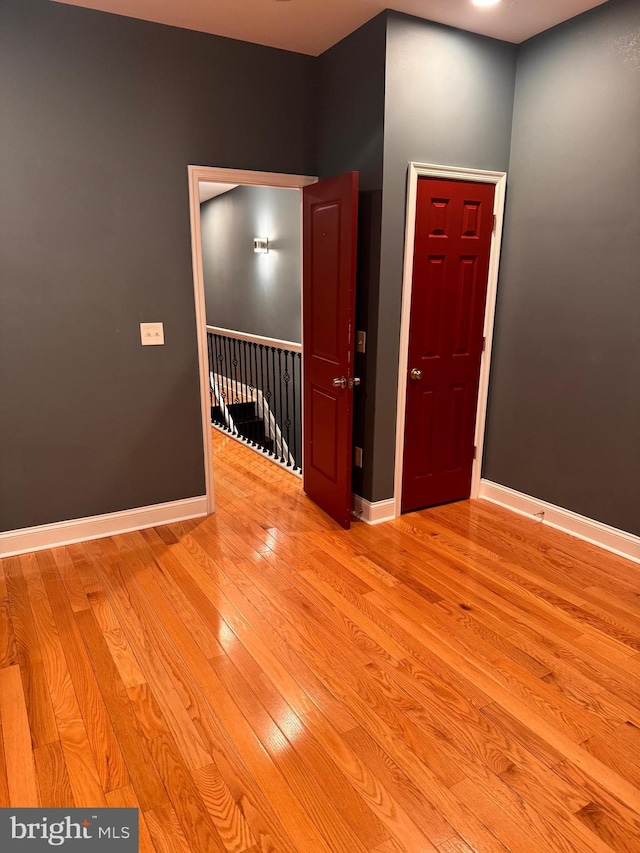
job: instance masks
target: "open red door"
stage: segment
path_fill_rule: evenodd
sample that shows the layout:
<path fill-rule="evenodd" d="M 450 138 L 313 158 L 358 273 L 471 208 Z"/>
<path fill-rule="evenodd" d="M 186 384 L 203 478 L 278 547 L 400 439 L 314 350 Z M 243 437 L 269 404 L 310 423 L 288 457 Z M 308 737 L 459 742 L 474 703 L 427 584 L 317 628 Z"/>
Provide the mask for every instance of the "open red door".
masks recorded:
<path fill-rule="evenodd" d="M 351 510 L 353 377 L 353 327 L 354 321 L 357 226 L 358 173 L 353 172 L 303 188 L 303 313 L 304 427 L 303 487 L 308 496 L 345 528 L 350 526 Z"/>

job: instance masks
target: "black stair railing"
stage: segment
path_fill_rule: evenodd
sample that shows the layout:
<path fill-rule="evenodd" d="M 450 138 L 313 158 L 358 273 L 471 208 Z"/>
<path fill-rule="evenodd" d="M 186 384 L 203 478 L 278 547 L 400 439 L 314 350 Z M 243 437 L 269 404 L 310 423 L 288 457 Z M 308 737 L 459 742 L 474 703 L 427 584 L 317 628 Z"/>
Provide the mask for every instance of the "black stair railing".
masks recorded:
<path fill-rule="evenodd" d="M 211 424 L 243 440 L 251 447 L 299 474 L 302 468 L 301 365 L 301 346 L 287 342 L 256 338 L 244 334 L 208 327 L 208 345 L 211 397 Z"/>

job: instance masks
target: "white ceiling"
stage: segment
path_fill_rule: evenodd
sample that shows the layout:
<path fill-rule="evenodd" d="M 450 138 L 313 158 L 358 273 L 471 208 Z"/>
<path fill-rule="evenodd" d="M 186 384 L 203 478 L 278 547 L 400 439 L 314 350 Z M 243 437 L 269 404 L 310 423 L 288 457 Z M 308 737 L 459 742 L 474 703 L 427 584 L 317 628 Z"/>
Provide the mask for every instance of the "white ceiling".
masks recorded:
<path fill-rule="evenodd" d="M 236 188 L 239 184 L 233 184 L 199 181 L 199 199 L 201 204 L 217 196 Z"/>
<path fill-rule="evenodd" d="M 321 53 L 389 6 L 385 0 L 53 0 L 61 2 L 215 34 L 313 55 Z M 561 22 L 606 2 L 606 0 L 502 0 L 498 6 L 487 8 L 474 7 L 470 0 L 390 0 L 395 10 L 508 41 L 518 43 Z"/>

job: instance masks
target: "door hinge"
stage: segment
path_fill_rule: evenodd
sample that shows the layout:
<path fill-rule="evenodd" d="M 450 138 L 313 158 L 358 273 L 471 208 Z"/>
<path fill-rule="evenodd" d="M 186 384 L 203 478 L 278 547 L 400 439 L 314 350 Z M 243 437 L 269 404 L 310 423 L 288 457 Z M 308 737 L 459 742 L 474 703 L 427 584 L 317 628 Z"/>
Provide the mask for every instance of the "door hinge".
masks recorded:
<path fill-rule="evenodd" d="M 493 224 L 492 233 L 494 233 L 495 234 L 497 226 L 497 215 L 494 214 L 493 217 Z"/>
<path fill-rule="evenodd" d="M 477 448 L 478 447 L 474 446 L 473 451 L 473 460 L 476 460 L 477 456 Z"/>
<path fill-rule="evenodd" d="M 482 352 L 484 352 L 486 348 L 486 338 L 487 337 L 483 336 L 482 343 Z"/>

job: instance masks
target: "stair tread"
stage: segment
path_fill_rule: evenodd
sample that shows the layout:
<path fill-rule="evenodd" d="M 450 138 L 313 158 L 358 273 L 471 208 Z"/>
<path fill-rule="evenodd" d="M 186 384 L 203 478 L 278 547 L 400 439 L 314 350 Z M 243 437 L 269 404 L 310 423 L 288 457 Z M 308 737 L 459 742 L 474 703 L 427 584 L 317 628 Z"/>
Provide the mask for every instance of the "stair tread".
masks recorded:
<path fill-rule="evenodd" d="M 255 411 L 255 407 L 256 405 L 255 401 L 242 401 L 238 402 L 231 402 L 227 404 L 227 408 L 235 410 L 246 410 Z"/>
<path fill-rule="evenodd" d="M 262 424 L 264 423 L 262 418 L 258 416 L 247 418 L 234 418 L 236 424 Z"/>

